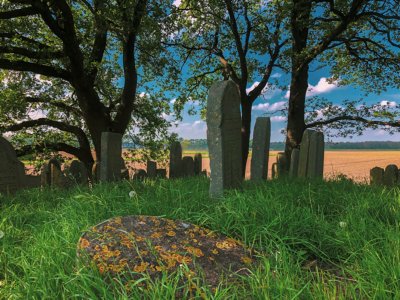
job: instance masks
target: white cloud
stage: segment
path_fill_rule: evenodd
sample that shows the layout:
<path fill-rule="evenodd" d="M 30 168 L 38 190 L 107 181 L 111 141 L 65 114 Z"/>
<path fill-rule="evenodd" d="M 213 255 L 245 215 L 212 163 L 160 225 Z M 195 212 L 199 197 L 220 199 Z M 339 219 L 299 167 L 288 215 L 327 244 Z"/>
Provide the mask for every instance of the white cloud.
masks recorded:
<path fill-rule="evenodd" d="M 274 85 L 268 84 L 264 87 L 264 88 L 261 93 L 261 96 L 265 99 L 271 99 L 276 96 L 278 95 L 283 91 Z M 257 87 L 260 83 L 261 82 L 254 82 L 252 86 L 246 89 L 246 93 L 248 94 Z"/>
<path fill-rule="evenodd" d="M 252 110 L 259 111 L 266 111 L 273 112 L 284 109 L 286 105 L 286 101 L 281 101 L 272 104 L 270 103 L 261 103 L 252 107 Z"/>
<path fill-rule="evenodd" d="M 271 122 L 282 122 L 287 121 L 287 117 L 283 116 L 274 116 L 272 117 L 271 118 Z"/>
<path fill-rule="evenodd" d="M 197 120 L 192 123 L 186 122 L 178 123 L 177 125 L 170 128 L 170 131 L 179 135 L 179 137 L 186 139 L 205 139 L 206 137 L 207 126 L 205 122 L 201 120 Z"/>
<path fill-rule="evenodd" d="M 282 77 L 282 74 L 280 73 L 275 73 L 271 75 L 271 78 L 278 78 Z"/>
<path fill-rule="evenodd" d="M 318 83 L 314 86 L 310 84 L 308 85 L 308 89 L 306 95 L 306 97 L 310 97 L 315 96 L 321 94 L 328 93 L 337 88 L 338 88 L 338 81 L 335 81 L 331 83 L 329 83 L 325 77 L 321 77 Z M 288 99 L 290 95 L 290 91 L 289 89 L 284 97 Z"/>
<path fill-rule="evenodd" d="M 181 0 L 174 0 L 173 4 L 174 6 L 179 7 L 181 3 Z"/>
<path fill-rule="evenodd" d="M 175 98 L 171 100 L 170 103 L 171 104 L 175 104 L 175 103 L 177 99 Z"/>
<path fill-rule="evenodd" d="M 397 106 L 397 103 L 394 101 L 382 100 L 380 103 L 381 106 L 387 106 L 392 108 Z"/>
<path fill-rule="evenodd" d="M 36 120 L 42 118 L 46 118 L 46 113 L 42 110 L 33 110 L 28 113 L 29 118 L 33 120 Z"/>

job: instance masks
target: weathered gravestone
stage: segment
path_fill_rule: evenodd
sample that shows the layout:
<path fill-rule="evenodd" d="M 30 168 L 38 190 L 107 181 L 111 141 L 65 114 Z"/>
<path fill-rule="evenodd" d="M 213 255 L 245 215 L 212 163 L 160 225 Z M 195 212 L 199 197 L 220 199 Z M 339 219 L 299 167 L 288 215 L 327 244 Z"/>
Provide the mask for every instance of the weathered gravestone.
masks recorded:
<path fill-rule="evenodd" d="M 253 137 L 252 151 L 251 168 L 251 180 L 266 180 L 268 176 L 269 146 L 270 148 L 271 123 L 269 117 L 260 117 L 256 119 Z"/>
<path fill-rule="evenodd" d="M 201 153 L 197 153 L 196 155 L 195 153 L 194 162 L 194 171 L 195 175 L 200 175 L 202 171 L 202 155 Z"/>
<path fill-rule="evenodd" d="M 24 187 L 25 183 L 24 181 L 25 177 L 25 169 L 23 163 L 18 160 L 14 149 L 10 143 L 4 138 L 0 136 L 0 193 L 4 193 L 6 194 L 15 192 L 20 189 Z"/>
<path fill-rule="evenodd" d="M 84 163 L 78 160 L 73 160 L 70 164 L 65 171 L 66 176 L 68 176 L 75 183 L 80 184 L 84 184 L 84 185 L 88 183 L 88 172 L 86 167 Z"/>
<path fill-rule="evenodd" d="M 293 178 L 297 177 L 298 172 L 299 160 L 300 150 L 298 149 L 293 149 L 292 151 L 290 164 L 289 171 L 289 177 Z"/>
<path fill-rule="evenodd" d="M 323 178 L 324 156 L 324 137 L 323 133 L 307 129 L 304 132 L 301 143 L 300 148 L 299 162 L 298 169 L 298 177 L 305 178 Z"/>
<path fill-rule="evenodd" d="M 137 170 L 136 170 L 132 178 L 134 180 L 142 180 L 148 177 L 147 174 L 147 172 L 143 169 L 139 169 Z"/>
<path fill-rule="evenodd" d="M 277 160 L 276 165 L 277 163 L 276 169 L 277 167 L 277 172 L 276 174 L 278 178 L 281 178 L 287 175 L 288 174 L 287 165 L 287 158 L 285 152 L 281 152 L 277 153 Z"/>
<path fill-rule="evenodd" d="M 115 181 L 121 179 L 121 165 L 122 143 L 122 134 L 110 132 L 103 132 L 101 138 L 101 152 L 100 175 L 100 181 Z"/>
<path fill-rule="evenodd" d="M 189 177 L 194 176 L 195 173 L 194 162 L 193 158 L 189 156 L 185 156 L 184 158 L 183 156 L 182 163 L 183 174 L 185 177 Z"/>
<path fill-rule="evenodd" d="M 215 288 L 220 285 L 222 275 L 232 283 L 241 276 L 250 275 L 249 268 L 255 267 L 257 263 L 256 251 L 246 247 L 239 241 L 201 227 L 179 220 L 173 220 L 150 216 L 127 216 L 110 219 L 91 228 L 83 234 L 78 243 L 77 250 L 78 257 L 87 265 L 98 269 L 105 279 L 118 278 L 124 284 L 140 280 L 146 273 L 153 280 L 160 279 L 164 274 L 178 271 L 184 264 L 188 271 L 180 283 L 184 283 L 191 276 L 195 278 L 204 278 L 205 284 Z"/>
<path fill-rule="evenodd" d="M 157 177 L 161 178 L 165 178 L 167 177 L 167 173 L 166 169 L 157 169 L 156 171 Z"/>
<path fill-rule="evenodd" d="M 240 103 L 240 96 L 237 85 L 232 81 L 221 81 L 212 85 L 208 95 L 207 106 L 207 138 L 209 151 L 211 176 L 210 179 L 210 197 L 222 197 L 224 189 L 231 188 L 239 188 L 242 182 L 242 147 L 241 126 Z"/>
<path fill-rule="evenodd" d="M 169 178 L 177 178 L 182 177 L 182 147 L 180 143 L 181 142 L 174 142 L 171 144 L 170 151 L 170 157 L 169 174 Z"/>
<path fill-rule="evenodd" d="M 398 180 L 398 175 L 399 171 L 397 166 L 393 164 L 389 165 L 385 168 L 383 179 L 383 184 L 386 186 L 390 187 L 396 185 Z"/>
<path fill-rule="evenodd" d="M 43 165 L 41 175 L 41 184 L 42 186 L 46 186 L 65 187 L 69 185 L 69 181 L 68 180 L 63 173 L 61 169 L 61 165 L 60 163 L 57 159 L 53 158 Z"/>
<path fill-rule="evenodd" d="M 383 185 L 384 171 L 384 169 L 379 167 L 375 167 L 370 170 L 370 183 L 374 185 Z"/>
<path fill-rule="evenodd" d="M 157 163 L 154 161 L 152 161 L 148 160 L 147 163 L 147 174 L 149 178 L 155 178 L 157 175 Z"/>

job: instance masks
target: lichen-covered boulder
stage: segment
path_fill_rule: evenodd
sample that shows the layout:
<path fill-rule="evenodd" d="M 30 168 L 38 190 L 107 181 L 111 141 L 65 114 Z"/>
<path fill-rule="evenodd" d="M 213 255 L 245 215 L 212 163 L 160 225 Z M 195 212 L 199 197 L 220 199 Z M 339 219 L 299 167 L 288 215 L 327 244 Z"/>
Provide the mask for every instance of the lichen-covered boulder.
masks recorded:
<path fill-rule="evenodd" d="M 127 216 L 114 218 L 101 223 L 93 227 L 83 234 L 78 243 L 78 257 L 86 258 L 85 262 L 96 266 L 101 274 L 132 280 L 136 280 L 142 277 L 145 272 L 154 279 L 161 276 L 163 272 L 173 272 L 184 266 L 188 272 L 188 276 L 201 276 L 210 287 L 217 287 L 223 274 L 225 278 L 232 274 L 245 275 L 256 260 L 254 251 L 245 247 L 241 242 L 223 235 L 215 233 L 207 229 L 179 220 L 173 220 L 150 216 Z"/>

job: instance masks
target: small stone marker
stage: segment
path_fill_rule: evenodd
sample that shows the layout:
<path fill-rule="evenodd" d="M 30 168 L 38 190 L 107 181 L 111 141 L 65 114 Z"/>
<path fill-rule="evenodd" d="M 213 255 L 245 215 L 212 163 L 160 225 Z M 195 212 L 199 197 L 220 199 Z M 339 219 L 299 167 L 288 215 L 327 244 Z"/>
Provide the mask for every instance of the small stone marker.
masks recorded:
<path fill-rule="evenodd" d="M 121 165 L 122 143 L 122 134 L 110 132 L 103 132 L 101 138 L 101 153 L 100 176 L 100 181 L 111 181 L 120 180 L 121 176 Z"/>
<path fill-rule="evenodd" d="M 242 147 L 241 126 L 240 103 L 240 95 L 237 85 L 232 81 L 221 81 L 213 84 L 209 92 L 207 103 L 207 138 L 209 150 L 211 175 L 210 180 L 210 197 L 215 198 L 223 196 L 224 189 L 241 187 L 242 179 Z"/>
<path fill-rule="evenodd" d="M 288 174 L 287 167 L 287 158 L 285 152 L 280 152 L 278 153 L 277 154 L 277 173 L 276 173 L 278 178 L 281 178 L 287 175 Z"/>
<path fill-rule="evenodd" d="M 291 161 L 289 171 L 289 176 L 290 178 L 294 178 L 297 177 L 298 172 L 299 160 L 300 150 L 298 149 L 293 149 L 292 152 L 291 157 Z"/>
<path fill-rule="evenodd" d="M 11 143 L 4 138 L 0 136 L 0 193 L 6 194 L 15 192 L 20 189 L 25 185 L 25 169 L 23 163 L 18 160 L 16 153 Z"/>
<path fill-rule="evenodd" d="M 195 153 L 194 162 L 194 171 L 195 175 L 200 175 L 202 170 L 202 155 L 201 153 L 197 153 L 196 155 Z"/>
<path fill-rule="evenodd" d="M 143 169 L 140 169 L 136 170 L 134 174 L 132 179 L 135 180 L 142 180 L 146 178 L 147 178 L 147 172 Z"/>
<path fill-rule="evenodd" d="M 170 166 L 169 178 L 178 178 L 182 176 L 182 147 L 180 142 L 173 142 L 170 148 Z"/>
<path fill-rule="evenodd" d="M 67 178 L 66 178 L 61 170 L 61 165 L 60 163 L 57 159 L 53 158 L 43 165 L 42 169 L 41 178 L 41 182 L 42 186 L 49 186 L 64 187 L 68 184 L 67 182 Z"/>
<path fill-rule="evenodd" d="M 157 177 L 161 178 L 165 178 L 167 177 L 167 173 L 166 169 L 157 169 L 156 171 Z"/>
<path fill-rule="evenodd" d="M 168 273 L 177 271 L 183 264 L 190 271 L 182 278 L 183 282 L 187 281 L 189 276 L 204 278 L 205 284 L 215 288 L 219 285 L 222 275 L 230 282 L 234 282 L 239 276 L 250 275 L 249 268 L 256 266 L 257 260 L 255 251 L 246 247 L 239 241 L 198 226 L 179 220 L 173 220 L 150 216 L 128 216 L 113 218 L 94 226 L 80 237 L 77 248 L 77 256 L 88 266 L 93 266 L 106 278 L 119 277 L 123 285 L 131 281 L 137 281 L 147 273 L 152 280 L 161 278 L 164 272 Z"/>
<path fill-rule="evenodd" d="M 88 182 L 88 172 L 86 167 L 84 163 L 78 160 L 73 160 L 65 172 L 67 176 L 71 178 L 75 183 L 80 184 L 87 184 Z"/>
<path fill-rule="evenodd" d="M 251 166 L 251 180 L 266 180 L 268 176 L 269 146 L 270 148 L 271 123 L 269 117 L 258 117 L 256 120 L 253 137 L 252 153 Z"/>
<path fill-rule="evenodd" d="M 393 164 L 386 166 L 384 173 L 383 180 L 384 185 L 390 187 L 396 185 L 398 180 L 398 175 L 399 171 L 397 166 Z"/>
<path fill-rule="evenodd" d="M 323 133 L 308 129 L 304 131 L 300 147 L 299 161 L 298 170 L 298 177 L 303 178 L 323 178 L 324 156 L 324 137 Z"/>
<path fill-rule="evenodd" d="M 149 178 L 155 178 L 157 175 L 157 163 L 154 161 L 152 161 L 148 160 L 147 163 L 147 174 Z"/>
<path fill-rule="evenodd" d="M 383 185 L 384 171 L 384 169 L 379 167 L 376 167 L 370 170 L 370 183 L 373 185 Z"/>
<path fill-rule="evenodd" d="M 194 162 L 193 158 L 189 156 L 184 156 L 182 160 L 183 173 L 185 177 L 190 177 L 194 176 L 195 173 Z"/>

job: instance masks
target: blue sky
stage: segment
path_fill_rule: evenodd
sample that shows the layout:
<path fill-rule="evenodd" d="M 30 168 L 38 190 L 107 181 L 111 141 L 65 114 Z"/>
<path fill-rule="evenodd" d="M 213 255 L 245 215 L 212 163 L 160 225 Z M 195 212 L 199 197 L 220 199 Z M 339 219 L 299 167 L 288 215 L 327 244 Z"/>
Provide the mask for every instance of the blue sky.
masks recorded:
<path fill-rule="evenodd" d="M 336 104 L 340 104 L 344 100 L 356 100 L 361 98 L 369 104 L 376 103 L 380 103 L 390 105 L 395 105 L 400 104 L 400 90 L 396 89 L 389 89 L 382 93 L 369 93 L 367 96 L 364 91 L 359 87 L 355 86 L 341 86 L 337 84 L 329 84 L 325 79 L 330 77 L 329 71 L 324 69 L 309 73 L 309 88 L 308 95 L 309 97 L 317 95 L 326 98 Z M 288 91 L 283 91 L 277 88 L 267 90 L 263 96 L 258 98 L 253 106 L 253 114 L 252 127 L 257 117 L 267 114 L 271 116 L 272 126 L 271 141 L 276 142 L 284 141 L 284 136 L 281 132 L 286 126 L 286 119 L 282 116 L 278 114 L 270 115 L 273 112 L 280 109 L 287 103 Z M 190 103 L 185 106 L 182 121 L 171 127 L 171 132 L 175 132 L 181 137 L 185 139 L 206 139 L 206 123 L 201 119 L 199 114 L 192 116 L 188 115 L 188 109 L 194 105 Z M 343 138 L 335 138 L 331 140 L 336 142 L 343 141 L 400 141 L 400 134 L 391 135 L 385 131 L 381 130 L 368 130 L 361 136 Z M 290 75 L 281 73 L 274 73 L 273 77 L 278 78 L 281 85 L 288 85 L 290 81 Z M 247 88 L 251 89 L 251 85 Z"/>

